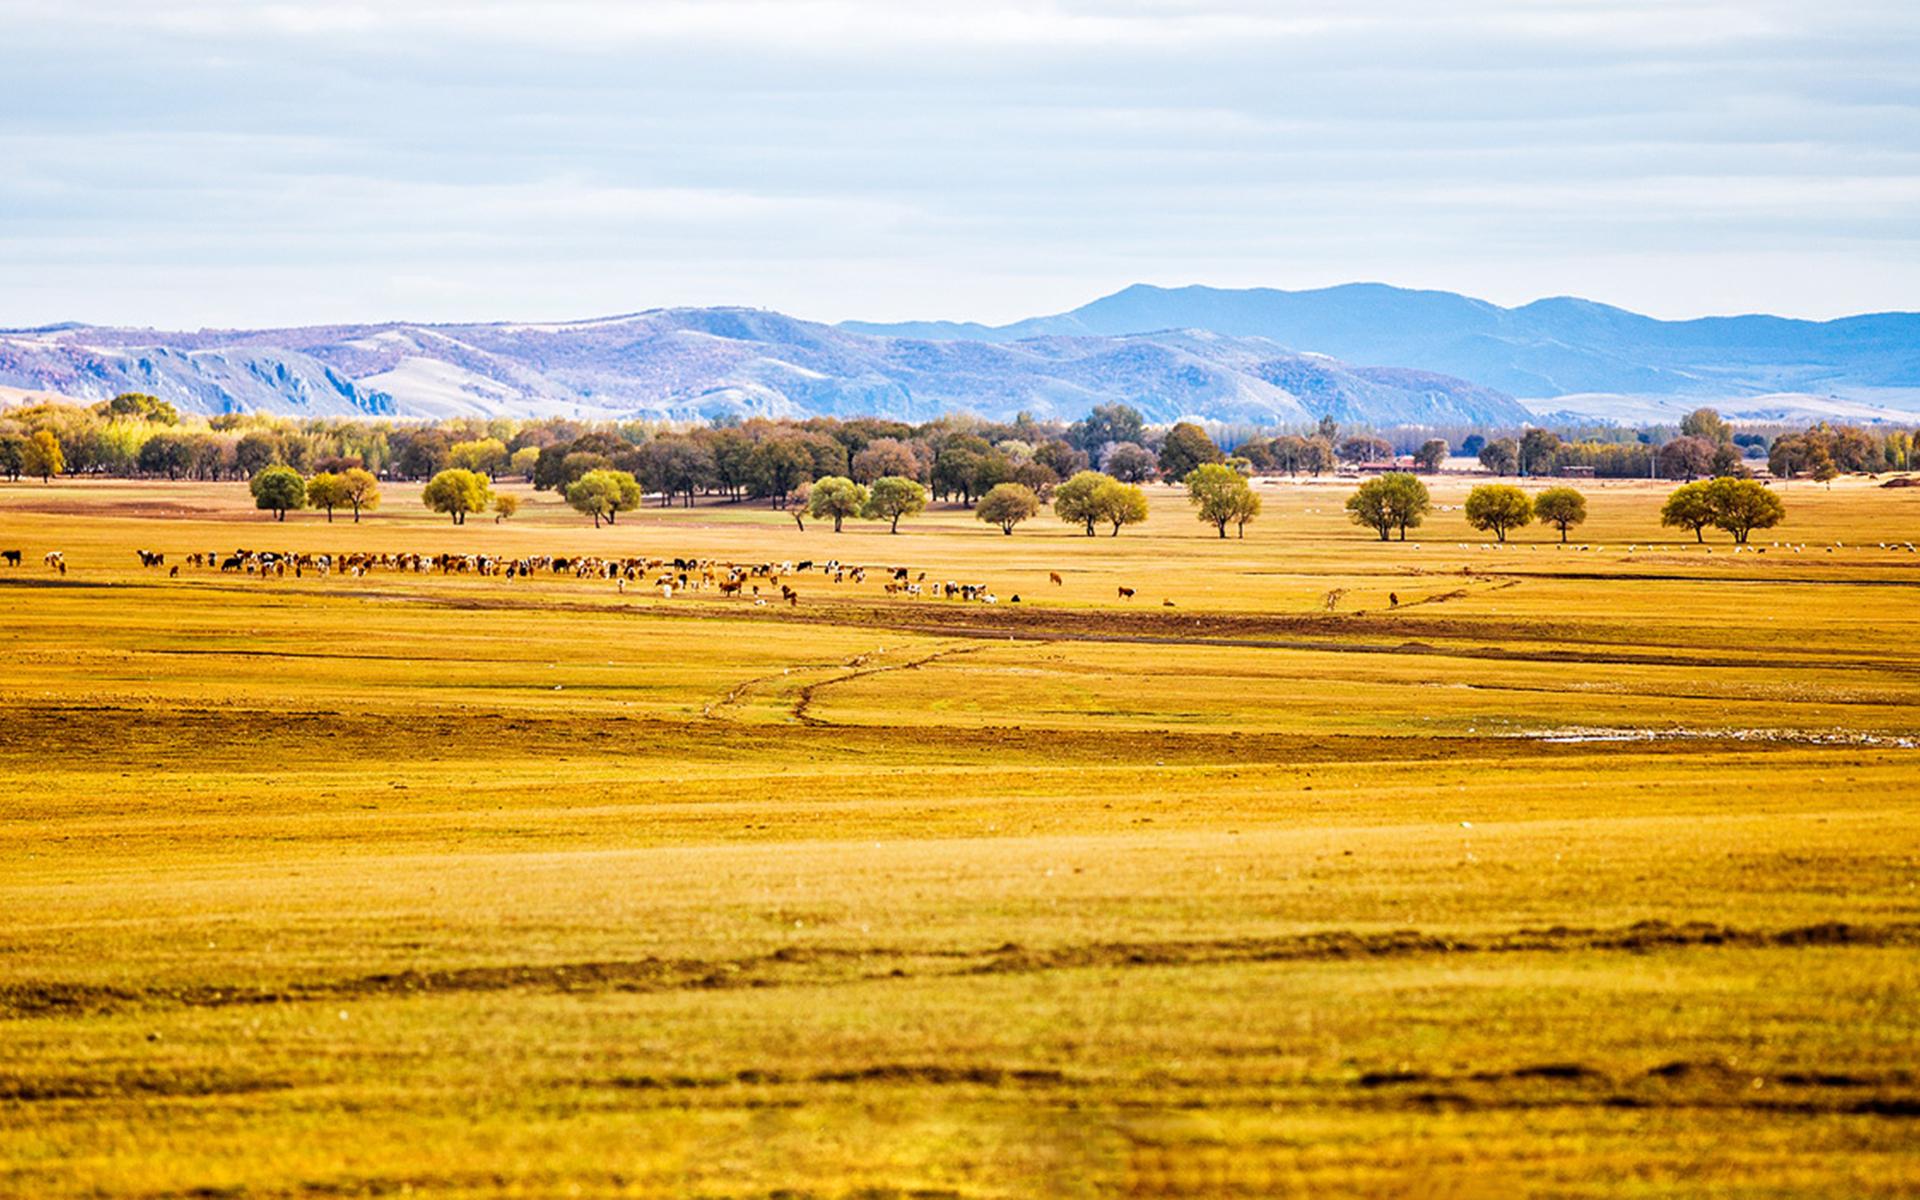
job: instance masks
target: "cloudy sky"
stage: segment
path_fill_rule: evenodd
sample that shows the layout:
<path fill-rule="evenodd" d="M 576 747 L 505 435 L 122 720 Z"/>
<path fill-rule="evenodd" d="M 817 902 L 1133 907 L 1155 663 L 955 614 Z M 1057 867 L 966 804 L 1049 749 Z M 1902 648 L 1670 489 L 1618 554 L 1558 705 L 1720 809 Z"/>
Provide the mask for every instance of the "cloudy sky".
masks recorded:
<path fill-rule="evenodd" d="M 1055 3 L 781 0 L 658 2 L 0 0 L 0 325 L 79 320 L 177 328 L 390 319 L 568 319 L 674 304 L 751 304 L 821 319 L 947 317 L 999 321 L 1063 309 L 1134 281 L 1298 288 L 1362 279 L 1464 291 L 1505 303 L 1573 293 L 1667 316 L 1762 310 L 1813 316 L 1920 305 L 1920 5 L 1911 0 L 1322 0 L 1061 0 Z"/>

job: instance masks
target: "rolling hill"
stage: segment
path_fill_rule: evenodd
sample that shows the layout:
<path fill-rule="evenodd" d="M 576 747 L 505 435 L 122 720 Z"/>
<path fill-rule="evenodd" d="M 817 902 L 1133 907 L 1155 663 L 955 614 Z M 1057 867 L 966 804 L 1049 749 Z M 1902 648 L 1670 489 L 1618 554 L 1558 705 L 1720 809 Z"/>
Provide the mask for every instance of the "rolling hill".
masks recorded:
<path fill-rule="evenodd" d="M 1130 402 L 1156 422 L 1186 417 L 1267 423 L 1307 423 L 1325 414 L 1361 423 L 1512 423 L 1527 412 L 1502 392 L 1425 371 L 1350 365 L 1321 355 L 1296 353 L 1269 339 L 1194 331 L 1107 335 L 1045 335 L 1014 342 L 894 336 L 844 329 L 749 308 L 663 309 L 614 318 L 557 324 L 379 325 L 181 333 L 68 325 L 0 334 L 0 386 L 97 399 L 130 390 L 153 393 L 191 412 L 260 411 L 318 416 L 568 415 L 594 417 L 709 418 L 730 415 L 880 415 L 919 421 L 955 409 L 1005 419 L 1020 411 L 1072 419 L 1103 402 Z"/>
<path fill-rule="evenodd" d="M 421 417 L 469 415 L 695 418 L 874 414 L 917 420 L 955 409 L 1003 419 L 1021 411 L 1073 419 L 1100 402 L 1129 402 L 1158 422 L 1184 417 L 1272 424 L 1307 423 L 1326 413 L 1348 423 L 1513 425 L 1540 415 L 1657 423 L 1704 403 L 1752 420 L 1920 420 L 1920 314 L 1873 314 L 1822 322 L 1753 315 L 1666 322 L 1588 301 L 1560 298 L 1509 308 L 1452 293 L 1356 284 L 1304 292 L 1135 285 L 1066 313 L 997 326 L 950 322 L 824 324 L 748 308 L 672 308 L 579 322 L 439 325 L 399 323 L 239 331 L 172 332 L 72 325 L 0 333 L 0 388 L 97 399 L 129 389 L 154 393 L 189 411 Z"/>

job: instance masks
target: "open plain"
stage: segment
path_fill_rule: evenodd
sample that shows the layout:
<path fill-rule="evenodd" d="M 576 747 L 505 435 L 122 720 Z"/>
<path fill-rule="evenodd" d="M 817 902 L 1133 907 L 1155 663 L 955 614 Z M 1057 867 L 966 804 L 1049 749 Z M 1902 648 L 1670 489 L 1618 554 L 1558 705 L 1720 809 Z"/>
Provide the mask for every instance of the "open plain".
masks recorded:
<path fill-rule="evenodd" d="M 1242 539 L 1221 540 L 1165 488 L 1147 525 L 1090 539 L 1044 515 L 1007 538 L 958 508 L 840 533 L 752 504 L 645 509 L 601 530 L 542 493 L 509 522 L 450 526 L 399 484 L 364 522 L 255 513 L 244 485 L 69 481 L 0 485 L 0 545 L 25 559 L 0 573 L 0 1195 L 108 1197 L 358 1195 L 1036 1196 L 1217 1194 L 1899 1196 L 1920 1193 L 1920 617 L 1920 489 L 1790 484 L 1787 522 L 1745 550 L 1657 526 L 1664 484 L 1585 484 L 1593 515 L 1565 549 L 1536 526 L 1491 549 L 1457 511 L 1471 479 L 1442 477 L 1433 516 L 1405 542 L 1381 543 L 1340 511 L 1351 482 L 1261 482 L 1266 509 Z M 279 551 L 646 555 L 755 563 L 835 559 L 990 587 L 998 604 L 914 597 L 798 572 L 796 605 L 544 573 L 513 579 L 431 571 L 260 577 L 181 563 L 241 547 Z"/>

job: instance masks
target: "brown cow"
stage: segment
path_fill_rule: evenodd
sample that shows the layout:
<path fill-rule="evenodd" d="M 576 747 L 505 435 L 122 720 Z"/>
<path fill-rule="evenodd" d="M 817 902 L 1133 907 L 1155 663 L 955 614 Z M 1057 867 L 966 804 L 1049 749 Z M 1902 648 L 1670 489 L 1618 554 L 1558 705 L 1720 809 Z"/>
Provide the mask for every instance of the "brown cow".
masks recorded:
<path fill-rule="evenodd" d="M 1049 578 L 1051 583 L 1055 585 L 1063 585 L 1063 578 L 1058 572 L 1049 572 Z"/>
<path fill-rule="evenodd" d="M 1118 598 L 1124 600 L 1129 600 L 1135 595 L 1135 589 L 1123 586 L 1117 588 Z"/>

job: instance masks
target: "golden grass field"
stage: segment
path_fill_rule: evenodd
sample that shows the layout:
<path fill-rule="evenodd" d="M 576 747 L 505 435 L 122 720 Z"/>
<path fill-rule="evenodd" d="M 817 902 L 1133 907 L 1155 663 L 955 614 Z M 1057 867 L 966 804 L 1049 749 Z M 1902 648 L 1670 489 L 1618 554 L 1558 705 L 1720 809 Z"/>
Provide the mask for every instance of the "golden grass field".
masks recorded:
<path fill-rule="evenodd" d="M 1791 484 L 1788 523 L 1742 554 L 1657 527 L 1663 485 L 1585 484 L 1594 517 L 1564 551 L 1538 526 L 1489 551 L 1456 510 L 1471 479 L 1442 478 L 1418 541 L 1384 544 L 1344 520 L 1345 482 L 1265 483 L 1266 515 L 1224 543 L 1163 488 L 1148 525 L 1091 540 L 1048 518 L 1006 537 L 956 509 L 838 534 L 750 504 L 644 511 L 601 530 L 541 494 L 510 522 L 450 526 L 399 484 L 366 522 L 254 513 L 244 486 L 80 481 L 0 485 L 0 546 L 27 556 L 0 573 L 5 669 L 0 718 L 0 1194 L 26 1196 L 692 1195 L 717 1197 L 1375 1195 L 1914 1196 L 1920 1176 L 1920 556 L 1876 543 L 1920 539 L 1920 490 Z M 835 558 L 991 585 L 1000 605 L 905 598 L 808 575 L 795 608 L 594 581 L 399 574 L 294 579 L 141 569 L 134 555 L 235 549 L 688 555 L 748 562 Z"/>

